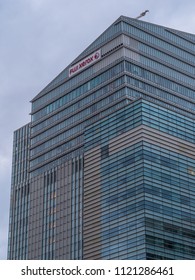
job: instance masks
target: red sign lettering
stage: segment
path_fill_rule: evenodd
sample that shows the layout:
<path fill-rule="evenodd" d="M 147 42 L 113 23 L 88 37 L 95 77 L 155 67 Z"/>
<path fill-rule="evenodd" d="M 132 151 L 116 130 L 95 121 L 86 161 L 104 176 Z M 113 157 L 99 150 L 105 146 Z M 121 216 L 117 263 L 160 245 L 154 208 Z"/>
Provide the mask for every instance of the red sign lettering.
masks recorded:
<path fill-rule="evenodd" d="M 74 74 L 75 74 L 83 69 L 89 65 L 90 65 L 101 58 L 101 51 L 99 50 L 97 51 L 88 57 L 78 63 L 70 68 L 69 71 L 69 77 L 73 75 Z"/>

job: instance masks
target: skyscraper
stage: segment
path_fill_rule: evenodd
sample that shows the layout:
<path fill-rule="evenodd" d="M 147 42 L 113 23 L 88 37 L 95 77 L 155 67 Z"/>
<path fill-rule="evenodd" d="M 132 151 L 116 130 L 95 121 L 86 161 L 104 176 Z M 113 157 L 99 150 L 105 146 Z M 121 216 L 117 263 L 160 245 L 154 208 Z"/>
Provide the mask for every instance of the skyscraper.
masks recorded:
<path fill-rule="evenodd" d="M 14 135 L 13 162 L 8 253 L 8 259 L 195 259 L 195 253 L 195 39 L 194 35 L 130 18 L 121 16 L 62 72 L 32 100 L 31 123 L 16 131 Z"/>

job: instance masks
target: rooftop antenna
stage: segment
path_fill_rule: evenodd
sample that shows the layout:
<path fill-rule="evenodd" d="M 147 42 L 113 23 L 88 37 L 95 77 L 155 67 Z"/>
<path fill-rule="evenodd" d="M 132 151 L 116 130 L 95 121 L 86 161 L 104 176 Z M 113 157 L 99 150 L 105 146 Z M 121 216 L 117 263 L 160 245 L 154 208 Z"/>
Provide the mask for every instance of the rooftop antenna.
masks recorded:
<path fill-rule="evenodd" d="M 145 11 L 141 13 L 138 17 L 135 18 L 138 19 L 146 15 L 147 12 L 149 12 L 149 10 L 145 10 Z"/>

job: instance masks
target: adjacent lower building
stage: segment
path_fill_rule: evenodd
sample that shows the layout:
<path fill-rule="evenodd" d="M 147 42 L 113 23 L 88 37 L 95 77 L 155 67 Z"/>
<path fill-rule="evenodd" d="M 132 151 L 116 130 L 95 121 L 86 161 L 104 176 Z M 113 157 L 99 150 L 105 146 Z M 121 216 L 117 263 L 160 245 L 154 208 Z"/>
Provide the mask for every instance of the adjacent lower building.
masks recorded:
<path fill-rule="evenodd" d="M 43 90 L 32 101 L 31 122 L 14 133 L 12 180 L 8 253 L 8 259 L 72 259 L 76 260 L 105 259 L 195 259 L 195 35 L 179 31 L 131 18 L 121 16 Z"/>

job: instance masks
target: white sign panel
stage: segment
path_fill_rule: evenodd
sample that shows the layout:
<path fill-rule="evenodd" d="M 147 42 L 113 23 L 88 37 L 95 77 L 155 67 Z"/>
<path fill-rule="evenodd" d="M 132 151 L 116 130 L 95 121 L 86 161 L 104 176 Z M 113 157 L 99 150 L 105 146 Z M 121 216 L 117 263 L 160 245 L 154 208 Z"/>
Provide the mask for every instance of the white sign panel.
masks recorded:
<path fill-rule="evenodd" d="M 98 50 L 92 54 L 76 64 L 69 69 L 69 77 L 70 77 L 75 74 L 82 70 L 88 66 L 89 66 L 97 61 L 101 58 L 101 50 Z"/>

